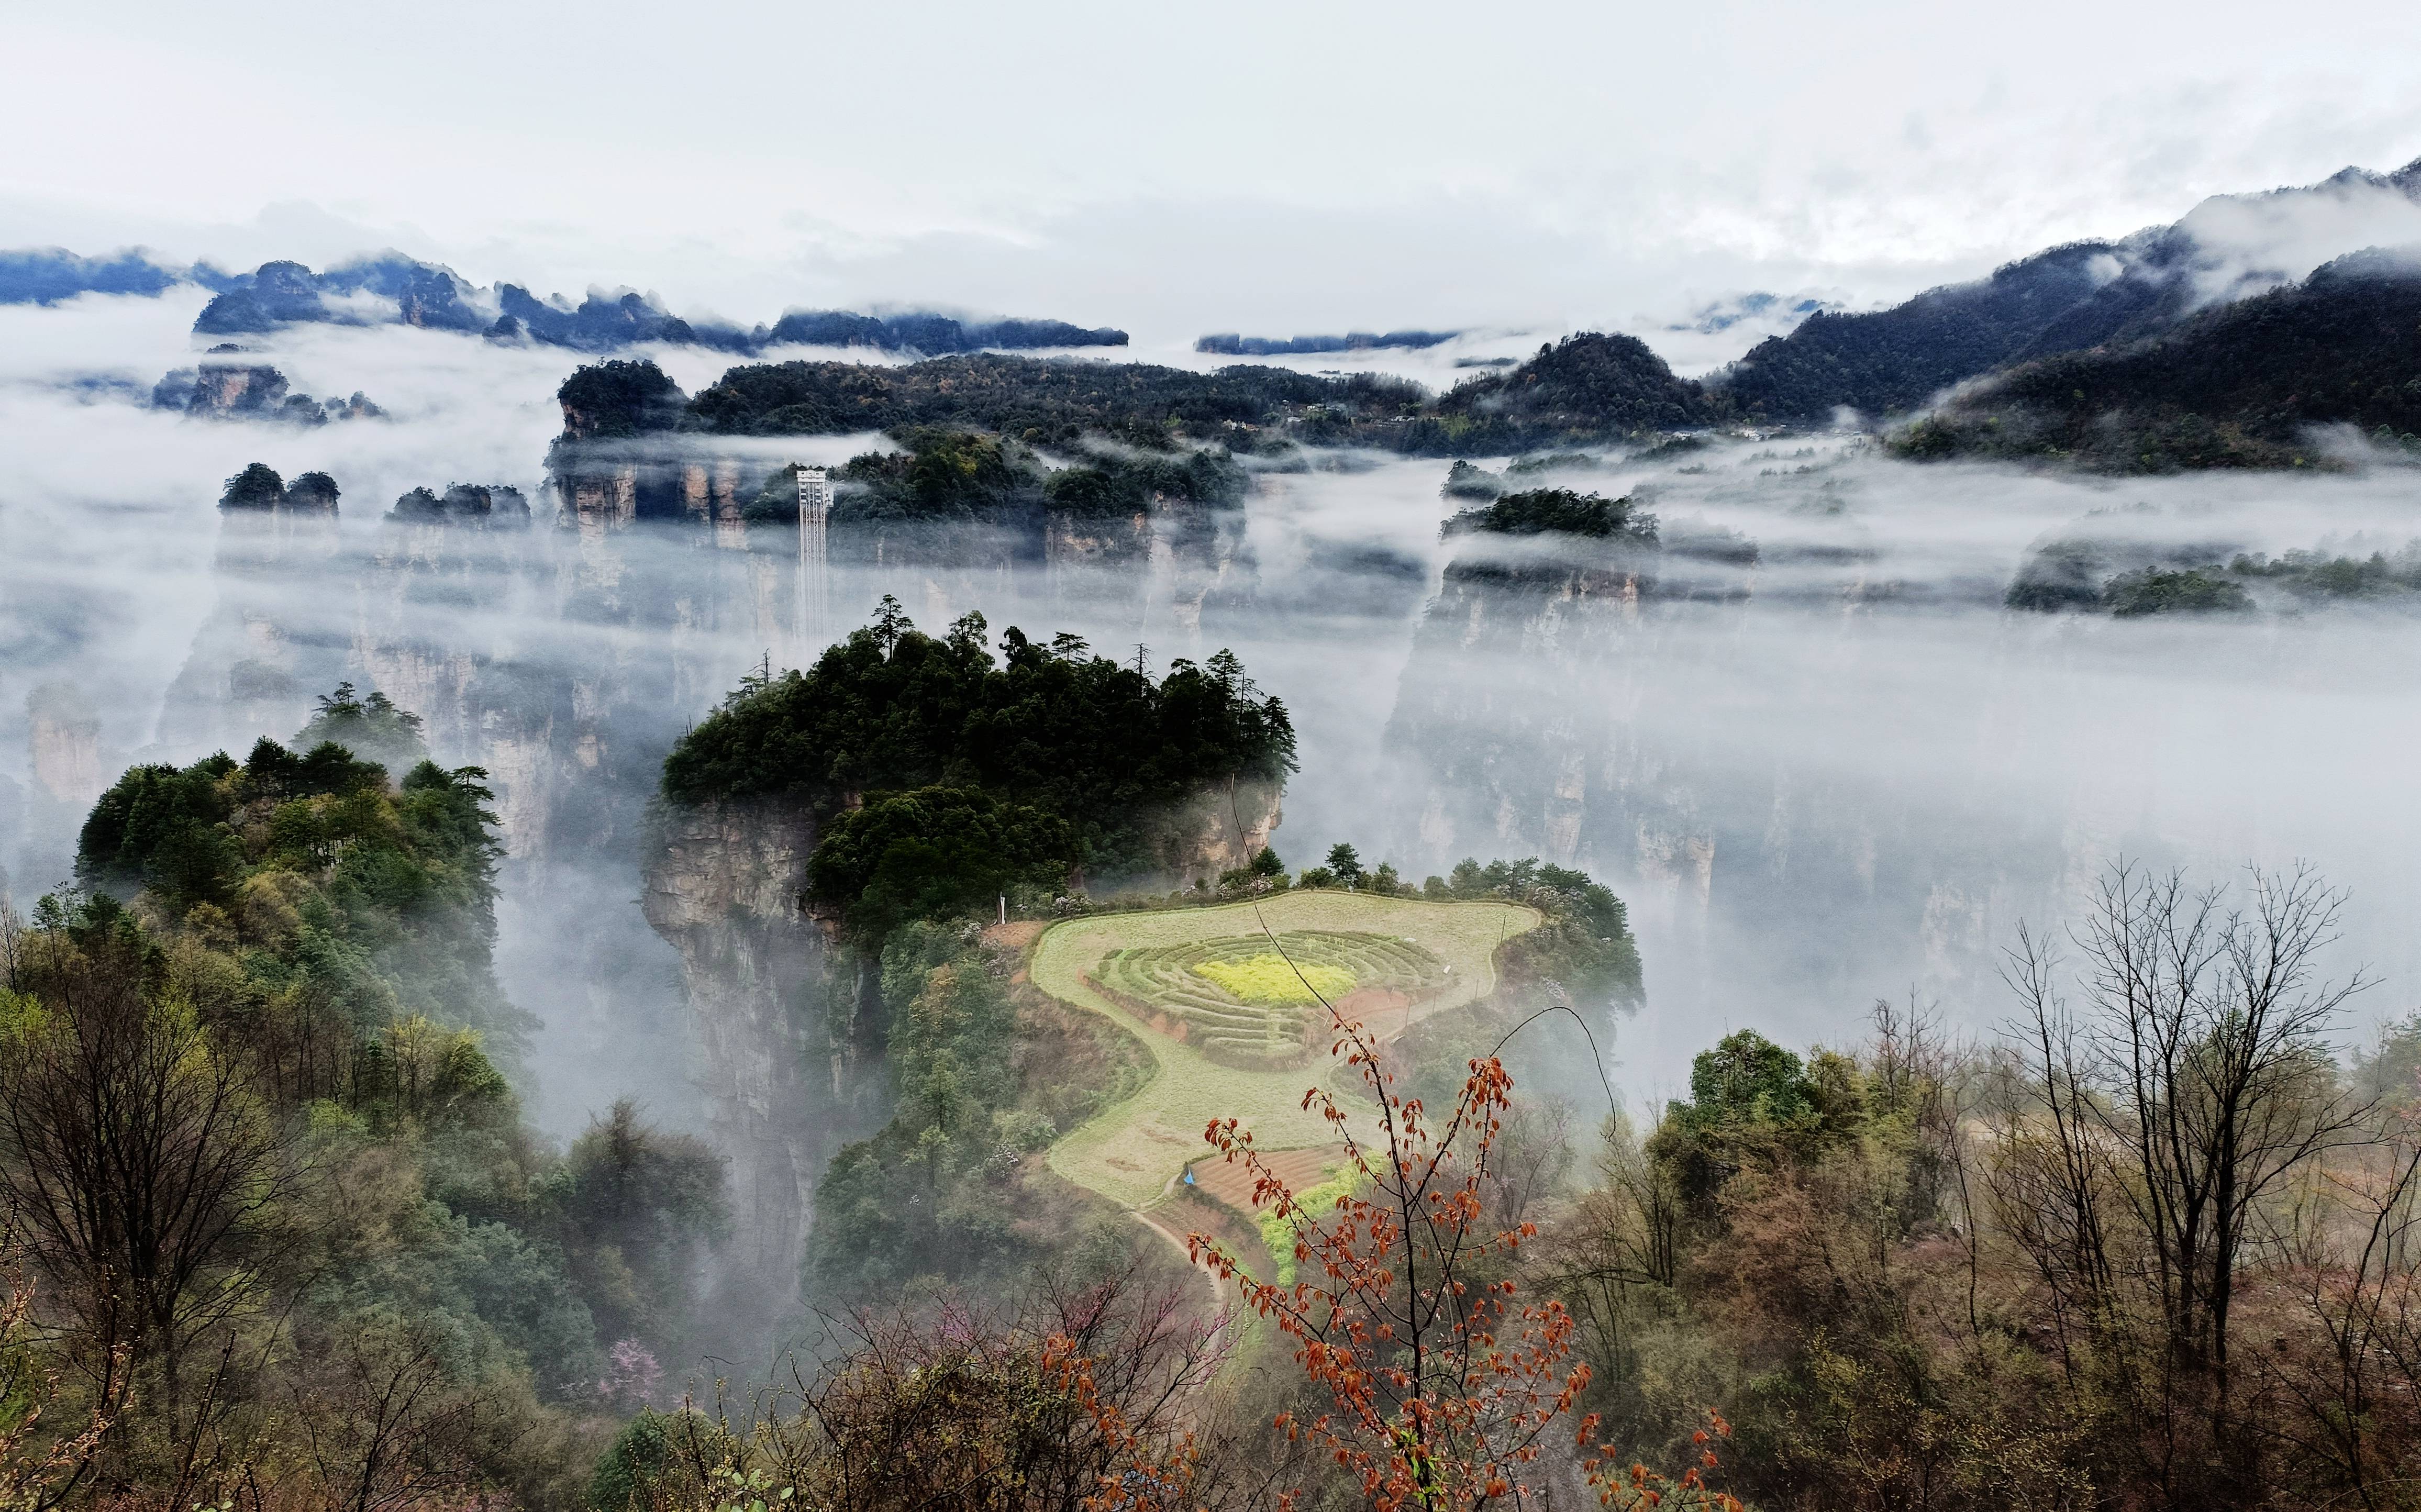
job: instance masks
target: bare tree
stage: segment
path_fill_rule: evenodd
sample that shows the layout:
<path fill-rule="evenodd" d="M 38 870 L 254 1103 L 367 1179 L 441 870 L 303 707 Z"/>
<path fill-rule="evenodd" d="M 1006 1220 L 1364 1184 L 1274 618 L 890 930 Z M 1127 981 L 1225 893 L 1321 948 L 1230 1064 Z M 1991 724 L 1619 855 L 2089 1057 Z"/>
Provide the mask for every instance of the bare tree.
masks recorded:
<path fill-rule="evenodd" d="M 476 1489 L 482 1479 L 478 1440 L 493 1414 L 493 1403 L 480 1387 L 461 1384 L 445 1341 L 430 1325 L 412 1319 L 373 1315 L 351 1317 L 343 1327 L 305 1330 L 300 1338 L 299 1370 L 289 1393 L 308 1473 L 327 1512 L 378 1512 L 426 1504 Z"/>
<path fill-rule="evenodd" d="M 104 927 L 78 940 L 65 926 L 28 929 L 0 920 L 0 967 L 16 1000 L 0 1038 L 0 1196 L 12 1208 L 37 1267 L 48 1277 L 88 1347 L 87 1362 L 104 1401 L 124 1390 L 115 1374 L 129 1353 L 160 1364 L 172 1435 L 180 1427 L 180 1355 L 196 1335 L 251 1302 L 259 1289 L 244 1241 L 285 1188 L 277 1130 L 244 1056 L 214 1043 L 182 1003 L 154 1000 L 148 990 L 138 943 Z"/>
<path fill-rule="evenodd" d="M 2002 974 L 2022 1005 L 2007 1031 L 2011 1058 L 2022 1069 L 2012 1097 L 2003 1105 L 1989 1188 L 1998 1223 L 2026 1252 L 2052 1298 L 2063 1360 L 2075 1368 L 2070 1329 L 2080 1324 L 2099 1333 L 2107 1332 L 2116 1300 L 2104 1208 L 2112 1180 L 2112 1148 L 2099 1136 L 2100 1122 L 2084 1032 L 2057 985 L 2062 960 L 2055 944 L 2037 938 L 2023 923 Z"/>
<path fill-rule="evenodd" d="M 2293 1198 L 2267 1220 L 2267 1238 L 2280 1263 L 2271 1269 L 2269 1316 L 2278 1325 L 2273 1350 L 2252 1352 L 2253 1368 L 2273 1410 L 2254 1415 L 2259 1428 L 2370 1507 L 2409 1460 L 2421 1415 L 2421 1148 L 2411 1127 L 2399 1127 L 2360 1159 L 2298 1182 Z"/>
<path fill-rule="evenodd" d="M 0 1506 L 29 1512 L 47 1512 L 68 1499 L 90 1467 L 123 1399 L 102 1397 L 79 1422 L 54 1424 L 48 1421 L 59 1401 L 59 1374 L 41 1364 L 33 1347 L 36 1286 L 22 1266 L 22 1255 L 13 1240 L 0 1238 Z"/>
<path fill-rule="evenodd" d="M 1149 1281 L 1144 1262 L 1134 1260 L 1085 1281 L 1048 1273 L 1013 1315 L 1000 1317 L 951 1296 L 919 1315 L 862 1313 L 835 1322 L 822 1366 L 758 1395 L 751 1423 L 733 1424 L 719 1398 L 711 1410 L 692 1404 L 664 1423 L 663 1459 L 649 1484 L 634 1487 L 633 1506 L 663 1511 L 754 1500 L 860 1512 L 973 1506 L 1008 1512 L 1079 1512 L 1108 1505 L 1159 1504 L 1148 1495 L 1182 1483 L 1186 1509 L 1263 1506 L 1274 1499 L 1268 1481 L 1291 1463 L 1283 1453 L 1257 1469 L 1218 1418 L 1205 1388 L 1230 1352 L 1227 1329 L 1198 1315 L 1198 1286 L 1188 1278 Z"/>
<path fill-rule="evenodd" d="M 2338 1087 L 2331 1052 L 2349 999 L 2369 984 L 2361 971 L 2338 981 L 2322 976 L 2321 957 L 2335 941 L 2344 896 L 2307 869 L 2249 873 L 2241 905 L 2226 887 L 2192 888 L 2180 872 L 2156 876 L 2121 862 L 2101 879 L 2089 916 L 2069 934 L 2079 953 L 2081 1010 L 2071 1010 L 2060 990 L 2063 963 L 2056 946 L 2022 929 L 2004 974 L 2022 1004 L 2009 1036 L 2025 1072 L 2020 1112 L 2006 1124 L 1997 1177 L 2000 1210 L 2054 1292 L 2076 1311 L 2115 1332 L 2120 1284 L 2140 1271 L 2160 1321 L 2163 1377 L 2208 1383 L 2216 1445 L 2224 1445 L 2231 1392 L 2230 1316 L 2252 1223 L 2262 1202 L 2304 1162 L 2356 1137 L 2368 1109 Z M 2144 1257 L 2140 1268 L 2119 1265 L 2120 1226 Z"/>

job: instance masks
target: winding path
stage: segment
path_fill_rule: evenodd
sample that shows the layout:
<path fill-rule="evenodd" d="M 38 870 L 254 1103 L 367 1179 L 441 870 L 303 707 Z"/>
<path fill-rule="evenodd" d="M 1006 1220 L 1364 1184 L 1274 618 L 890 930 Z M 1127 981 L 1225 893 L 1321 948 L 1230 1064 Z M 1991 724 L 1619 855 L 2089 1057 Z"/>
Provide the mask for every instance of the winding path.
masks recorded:
<path fill-rule="evenodd" d="M 1267 1151 L 1335 1146 L 1338 1136 L 1323 1118 L 1303 1106 L 1305 1088 L 1335 1074 L 1335 1062 L 1273 1070 L 1248 1070 L 1217 1063 L 1096 990 L 1086 977 L 1114 950 L 1305 929 L 1391 935 L 1414 941 L 1447 962 L 1453 986 L 1382 1028 L 1390 1037 L 1421 1018 L 1484 1000 L 1496 990 L 1495 956 L 1504 940 L 1538 926 L 1542 915 L 1526 906 L 1499 902 L 1441 902 L 1314 889 L 1281 894 L 1252 903 L 1087 916 L 1053 925 L 1034 939 L 1026 964 L 1031 982 L 1064 1003 L 1108 1018 L 1136 1037 L 1154 1057 L 1154 1073 L 1140 1090 L 1059 1139 L 1045 1156 L 1054 1173 L 1117 1203 L 1183 1254 L 1187 1232 L 1160 1211 L 1189 1162 L 1207 1153 L 1203 1131 L 1213 1118 L 1238 1117 Z M 1223 1313 L 1238 1302 L 1233 1284 L 1205 1272 Z"/>

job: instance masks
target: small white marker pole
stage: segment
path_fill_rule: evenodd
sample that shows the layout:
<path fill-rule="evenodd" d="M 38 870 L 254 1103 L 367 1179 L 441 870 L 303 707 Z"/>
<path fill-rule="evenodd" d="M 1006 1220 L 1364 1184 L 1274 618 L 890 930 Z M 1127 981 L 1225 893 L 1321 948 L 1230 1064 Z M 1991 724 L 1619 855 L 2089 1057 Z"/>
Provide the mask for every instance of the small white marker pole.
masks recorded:
<path fill-rule="evenodd" d="M 999 923 L 1005 926 L 1006 922 L 1006 903 L 1005 895 L 1000 895 L 999 914 Z"/>

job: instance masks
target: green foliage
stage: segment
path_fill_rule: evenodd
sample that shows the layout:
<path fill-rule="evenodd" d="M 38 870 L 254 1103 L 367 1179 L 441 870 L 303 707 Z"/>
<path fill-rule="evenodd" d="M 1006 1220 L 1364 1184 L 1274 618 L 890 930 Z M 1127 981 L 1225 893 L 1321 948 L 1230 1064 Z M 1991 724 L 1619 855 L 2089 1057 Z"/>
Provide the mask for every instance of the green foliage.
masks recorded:
<path fill-rule="evenodd" d="M 2104 601 L 2115 617 L 2128 617 L 2172 613 L 2235 613 L 2251 610 L 2253 603 L 2242 586 L 2217 574 L 2197 569 L 2175 570 L 2149 568 L 2115 576 L 2103 588 Z"/>
<path fill-rule="evenodd" d="M 1690 1101 L 1672 1104 L 1672 1115 L 1692 1130 L 1710 1130 L 1757 1124 L 1788 1124 L 1805 1121 L 1814 1112 L 1814 1099 L 1801 1058 L 1751 1030 L 1740 1030 L 1725 1037 L 1712 1049 L 1699 1053 L 1693 1061 Z"/>
<path fill-rule="evenodd" d="M 1035 1257 L 1043 1236 L 1019 1232 L 1019 1190 L 1012 1177 L 1035 1143 L 1034 1115 L 1013 1106 L 1021 1092 L 1012 1053 L 1018 1021 L 1002 963 L 975 947 L 967 932 L 920 922 L 897 931 L 883 949 L 881 974 L 896 1116 L 876 1137 L 842 1148 L 819 1184 L 805 1267 L 810 1295 L 836 1300 L 864 1300 L 890 1294 L 914 1278 L 930 1276 L 961 1283 L 1000 1276 Z"/>
<path fill-rule="evenodd" d="M 1504 965 L 1508 974 L 1558 984 L 1578 1000 L 1598 1000 L 1634 1007 L 1644 1001 L 1643 971 L 1636 944 L 1627 927 L 1627 907 L 1608 889 L 1579 871 L 1527 858 L 1517 862 L 1494 861 L 1482 867 L 1474 857 L 1458 863 L 1447 880 L 1430 876 L 1422 885 L 1421 896 L 1437 900 L 1505 899 L 1537 908 L 1545 917 L 1542 925 L 1506 943 Z"/>
<path fill-rule="evenodd" d="M 510 1033 L 520 1025 L 492 979 L 495 843 L 480 769 L 444 770 L 423 760 L 393 789 L 383 768 L 325 740 L 301 755 L 263 738 L 241 767 L 222 754 L 182 770 L 160 765 L 133 768 L 98 800 L 80 834 L 76 874 L 83 886 L 125 899 L 142 895 L 180 921 L 200 907 L 241 945 L 238 999 L 253 1000 L 300 992 L 344 1014 L 357 1035 L 380 1036 L 389 1021 L 421 1013 L 447 1024 Z M 407 717 L 388 707 L 386 728 L 408 731 Z M 350 699 L 343 692 L 323 704 L 323 718 Z M 338 721 L 375 714 L 365 703 Z"/>
<path fill-rule="evenodd" d="M 356 697 L 352 683 L 344 681 L 333 694 L 320 696 L 315 715 L 294 738 L 296 749 L 312 750 L 331 742 L 390 770 L 408 770 L 428 757 L 420 717 L 393 704 L 383 693 L 372 691 L 366 699 Z"/>
<path fill-rule="evenodd" d="M 273 508 L 285 502 L 285 485 L 279 475 L 265 463 L 256 461 L 248 464 L 238 474 L 226 480 L 219 504 L 221 508 Z"/>
<path fill-rule="evenodd" d="M 557 1401 L 592 1391 L 602 1360 L 590 1310 L 570 1281 L 561 1246 L 499 1222 L 473 1220 L 448 1210 L 442 1203 L 423 1199 L 398 1211 L 395 1246 L 343 1270 L 315 1289 L 308 1301 L 313 1311 L 359 1329 L 366 1319 L 392 1310 L 442 1323 L 456 1336 L 456 1373 L 466 1376 L 509 1369 L 529 1369 L 542 1396 Z"/>
<path fill-rule="evenodd" d="M 1225 450 L 1207 447 L 1185 452 L 1179 460 L 1146 453 L 1098 456 L 1086 463 L 1053 472 L 1044 489 L 1049 507 L 1070 515 L 1098 517 L 1130 514 L 1146 509 L 1155 498 L 1215 506 L 1239 504 L 1249 488 L 1250 478 Z"/>
<path fill-rule="evenodd" d="M 1510 370 L 1468 380 L 1438 398 L 1429 412 L 1406 426 L 1399 449 L 1430 455 L 1510 454 L 1550 449 L 1557 445 L 1659 431 L 1680 430 L 1718 423 L 1727 413 L 1726 401 L 1694 381 L 1679 378 L 1644 343 L 1632 335 L 1582 333 L 1542 347 L 1529 361 Z"/>
<path fill-rule="evenodd" d="M 1316 404 L 1367 406 L 1393 413 L 1404 406 L 1408 385 L 1385 380 L 1334 382 L 1280 368 L 1233 367 L 1210 374 L 1137 364 L 1106 364 L 984 354 L 941 358 L 897 367 L 800 362 L 734 367 L 691 402 L 682 427 L 723 435 L 839 434 L 939 425 L 989 431 L 1043 446 L 1070 447 L 1088 435 L 1104 433 L 1132 444 L 1165 446 L 1172 431 L 1224 442 L 1231 426 L 1261 427 L 1295 409 Z"/>
<path fill-rule="evenodd" d="M 675 428 L 687 399 L 680 390 L 652 361 L 617 359 L 580 367 L 558 388 L 557 398 L 565 417 L 566 434 L 579 440 L 633 437 Z"/>
<path fill-rule="evenodd" d="M 1288 884 L 1287 867 L 1272 848 L 1264 846 L 1245 865 L 1222 873 L 1216 884 L 1218 892 L 1224 896 L 1267 892 L 1284 889 Z"/>
<path fill-rule="evenodd" d="M 1028 889 L 1063 889 L 1076 858 L 1077 843 L 1070 825 L 1046 810 L 996 797 L 983 788 L 929 787 L 900 794 L 873 797 L 861 807 L 839 814 L 826 826 L 809 861 L 810 896 L 839 912 L 853 934 L 877 944 L 902 922 L 980 912 L 998 896 Z"/>
<path fill-rule="evenodd" d="M 794 525 L 798 522 L 800 505 L 798 479 L 802 464 L 788 464 L 770 473 L 757 491 L 741 508 L 741 518 L 750 525 Z"/>
<path fill-rule="evenodd" d="M 2356 1046 L 2352 1052 L 2353 1083 L 2363 1097 L 2394 1113 L 2421 1102 L 2421 1010 L 2380 1025 L 2375 1040 L 2369 1047 Z"/>
<path fill-rule="evenodd" d="M 2005 606 L 2012 610 L 2045 613 L 2092 609 L 2101 606 L 2101 584 L 2112 574 L 2106 562 L 2103 544 L 2090 540 L 2061 539 L 2047 542 L 2028 553 L 2005 596 Z"/>
<path fill-rule="evenodd" d="M 994 436 L 973 431 L 914 426 L 893 433 L 904 451 L 860 454 L 836 473 L 836 520 L 912 520 L 941 521 L 998 520 L 1010 510 L 1039 505 L 1043 482 L 1040 467 L 1030 451 Z"/>
<path fill-rule="evenodd" d="M 1594 493 L 1583 494 L 1568 489 L 1547 489 L 1503 495 L 1485 505 L 1460 510 L 1444 525 L 1446 536 L 1479 533 L 1525 538 L 1551 533 L 1640 546 L 1653 546 L 1658 540 L 1658 522 L 1653 515 L 1638 511 L 1629 497 L 1608 501 Z"/>
<path fill-rule="evenodd" d="M 2366 558 L 2297 549 L 2275 557 L 2241 553 L 2222 565 L 2223 545 L 2169 545 L 2078 536 L 2046 541 L 2028 553 L 2004 600 L 2011 609 L 2043 612 L 2103 610 L 2120 617 L 2169 613 L 2241 613 L 2259 609 L 2290 612 L 2338 604 L 2410 605 L 2421 592 L 2421 542 L 2409 543 L 2392 554 L 2374 550 Z"/>
<path fill-rule="evenodd" d="M 44 898 L 0 959 L 0 1065 L 14 1077 L 85 1075 L 77 1067 L 174 1068 L 184 1081 L 210 1075 L 214 1121 L 187 1112 L 168 1133 L 175 1167 L 118 1173 L 59 1162 L 54 1176 L 78 1210 L 111 1215 L 132 1189 L 242 1161 L 242 1222 L 215 1229 L 211 1266 L 147 1284 L 148 1318 L 174 1318 L 161 1287 L 178 1287 L 255 1363 L 211 1389 L 230 1394 L 217 1410 L 355 1454 L 375 1431 L 446 1434 L 448 1474 L 529 1495 L 599 1395 L 609 1337 L 617 1359 L 694 1346 L 690 1307 L 700 1248 L 724 1233 L 721 1161 L 696 1141 L 650 1129 L 625 1104 L 557 1158 L 528 1130 L 487 1037 L 519 1027 L 492 971 L 497 846 L 481 772 L 417 762 L 400 782 L 331 740 L 300 753 L 265 739 L 246 757 L 133 768 L 97 802 L 83 832 L 77 868 L 91 894 Z M 103 1151 L 123 1145 L 117 1104 L 143 1111 L 144 1080 L 61 1101 L 47 1082 L 42 1149 L 84 1138 Z M 173 1320 L 136 1333 L 136 1420 L 113 1431 L 130 1457 L 148 1451 L 152 1399 L 174 1405 Z M 340 688 L 322 703 L 312 732 L 411 739 L 417 722 L 384 700 Z M 4 1169 L 24 1170 L 33 1124 L 0 1123 Z"/>
<path fill-rule="evenodd" d="M 1984 281 L 1932 289 L 1888 310 L 1855 314 L 1818 311 L 1786 336 L 1771 337 L 1755 347 L 1719 381 L 1745 416 L 1777 420 L 1824 421 L 1839 406 L 1877 415 L 1913 410 L 1945 387 L 2038 351 L 2093 345 L 2118 333 L 2113 326 L 2082 327 L 2066 338 L 2051 334 L 2106 288 L 2096 267 L 2111 251 L 2106 243 L 2084 242 L 2057 248 L 1999 269 Z"/>
<path fill-rule="evenodd" d="M 234 808 L 223 782 L 233 764 L 209 760 L 184 772 L 165 764 L 132 768 L 96 803 L 80 833 L 77 877 L 83 886 L 124 897 L 148 888 L 180 912 L 195 904 L 225 899 L 242 859 L 241 843 L 226 823 Z"/>
<path fill-rule="evenodd" d="M 341 491 L 334 477 L 326 472 L 314 470 L 300 474 L 287 484 L 283 501 L 288 507 L 333 511 L 338 507 Z"/>
<path fill-rule="evenodd" d="M 587 1501 L 592 1512 L 627 1512 L 648 1504 L 642 1499 L 674 1461 L 674 1448 L 665 1418 L 645 1408 L 627 1424 L 596 1463 L 588 1487 Z"/>
<path fill-rule="evenodd" d="M 737 693 L 679 742 L 665 762 L 666 797 L 688 803 L 781 793 L 836 813 L 850 794 L 937 787 L 975 788 L 1059 818 L 1073 830 L 1076 862 L 1089 869 L 1115 871 L 1151 865 L 1159 820 L 1179 803 L 1230 781 L 1275 783 L 1292 769 L 1293 729 L 1281 701 L 1257 697 L 1236 660 L 1225 651 L 1201 666 L 1179 659 L 1161 679 L 1076 648 L 1065 656 L 1008 630 L 999 662 L 985 647 L 982 616 L 967 615 L 939 640 L 915 631 L 888 597 L 875 624 L 830 648 L 807 673 L 789 672 Z"/>
<path fill-rule="evenodd" d="M 2261 555 L 2239 555 L 2228 565 L 2229 575 L 2245 582 L 2273 584 L 2303 600 L 2315 602 L 2381 600 L 2410 598 L 2421 592 L 2421 541 L 2414 541 L 2392 554 L 2375 551 L 2366 557 L 2331 556 L 2316 551 L 2289 551 L 2273 559 Z"/>
<path fill-rule="evenodd" d="M 700 1139 L 656 1129 L 643 1121 L 633 1101 L 624 1098 L 575 1140 L 566 1155 L 559 1197 L 572 1264 L 603 1338 L 643 1338 L 664 1343 L 684 1337 L 689 1282 L 702 1248 L 727 1237 L 730 1223 L 724 1200 L 725 1160 Z"/>
<path fill-rule="evenodd" d="M 1349 887 L 1359 886 L 1365 878 L 1357 851 L 1351 844 L 1340 842 L 1331 848 L 1325 861 L 1325 868 L 1339 882 Z"/>
<path fill-rule="evenodd" d="M 1504 475 L 1487 471 L 1465 460 L 1456 460 L 1440 490 L 1444 498 L 1484 502 L 1495 499 L 1507 490 Z"/>
<path fill-rule="evenodd" d="M 1519 368 L 1476 378 L 1434 399 L 1409 381 L 1366 372 L 1333 378 L 1242 365 L 1208 373 L 1140 364 L 1111 364 L 983 354 L 945 357 L 893 367 L 804 362 L 735 366 L 679 412 L 661 405 L 635 425 L 724 435 L 837 434 L 929 426 L 989 432 L 1035 445 L 1067 449 L 1099 434 L 1135 447 L 1164 451 L 1181 438 L 1241 450 L 1284 451 L 1291 444 L 1360 444 L 1424 455 L 1509 453 L 1713 424 L 1728 413 L 1723 397 L 1674 374 L 1648 348 L 1632 336 L 1584 334 L 1545 348 Z M 577 373 L 563 396 L 569 439 L 632 432 L 599 429 L 599 415 L 631 412 L 589 392 L 606 385 Z M 1101 466 L 1107 477 L 1071 480 L 1065 507 L 1109 510 L 1124 487 L 1114 468 Z M 1210 485 L 1208 465 L 1189 462 L 1191 490 Z M 1151 491 L 1175 494 L 1158 482 L 1146 482 Z"/>

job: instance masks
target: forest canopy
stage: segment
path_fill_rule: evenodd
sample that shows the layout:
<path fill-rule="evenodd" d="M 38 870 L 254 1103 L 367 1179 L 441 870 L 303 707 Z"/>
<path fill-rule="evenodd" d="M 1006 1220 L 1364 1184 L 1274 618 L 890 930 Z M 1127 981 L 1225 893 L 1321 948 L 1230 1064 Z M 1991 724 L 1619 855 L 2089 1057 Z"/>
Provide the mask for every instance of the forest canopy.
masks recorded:
<path fill-rule="evenodd" d="M 1434 397 L 1415 382 L 1382 374 L 1313 375 L 1267 366 L 1234 366 L 1208 373 L 1140 364 L 984 354 L 937 358 L 899 366 L 800 362 L 735 366 L 684 405 L 668 379 L 636 374 L 643 363 L 615 362 L 579 370 L 561 390 L 569 440 L 674 431 L 732 436 L 837 434 L 929 426 L 985 431 L 1030 444 L 1068 448 L 1095 434 L 1137 446 L 1164 449 L 1179 442 L 1216 443 L 1242 452 L 1306 445 L 1359 445 L 1417 455 L 1530 450 L 1719 424 L 1729 413 L 1720 396 L 1682 378 L 1636 337 L 1589 333 L 1549 345 L 1518 368 L 1483 374 Z"/>
<path fill-rule="evenodd" d="M 1075 864 L 1109 873 L 1149 866 L 1159 840 L 1153 821 L 1179 803 L 1233 782 L 1278 785 L 1294 768 L 1295 735 L 1283 701 L 1258 693 L 1233 654 L 1223 650 L 1201 664 L 1179 658 L 1161 678 L 1098 654 L 1070 635 L 1039 644 L 1011 626 L 994 656 L 980 614 L 963 616 L 940 638 L 918 631 L 888 596 L 873 622 L 825 651 L 813 667 L 752 678 L 679 742 L 664 762 L 664 794 L 682 803 L 783 795 L 830 815 L 851 795 L 973 787 L 1057 817 L 1070 828 Z"/>
<path fill-rule="evenodd" d="M 8 1379 L 23 1389 L 20 1270 L 38 1281 L 45 1341 L 69 1369 L 21 1404 L 102 1426 L 43 1473 L 98 1489 L 178 1486 L 207 1503 L 241 1476 L 256 1504 L 398 1506 L 489 1489 L 528 1507 L 570 1507 L 586 1475 L 590 1427 L 695 1346 L 697 1257 L 726 1228 L 721 1157 L 617 1104 L 560 1154 L 527 1129 L 508 1077 L 527 1020 L 506 1000 L 493 972 L 498 842 L 483 772 L 415 759 L 399 782 L 329 735 L 410 757 L 420 748 L 416 717 L 347 686 L 322 699 L 301 750 L 263 738 L 245 757 L 132 768 L 97 801 L 80 834 L 77 892 L 43 897 L 26 921 L 0 910 L 0 1258 L 11 1296 L 0 1317 Z"/>

